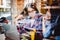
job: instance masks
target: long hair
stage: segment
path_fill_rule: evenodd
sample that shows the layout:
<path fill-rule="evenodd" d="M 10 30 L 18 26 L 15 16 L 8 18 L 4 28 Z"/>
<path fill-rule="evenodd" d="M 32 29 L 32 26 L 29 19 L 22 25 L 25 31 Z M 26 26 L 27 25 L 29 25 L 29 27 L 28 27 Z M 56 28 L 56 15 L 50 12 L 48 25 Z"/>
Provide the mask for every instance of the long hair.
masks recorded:
<path fill-rule="evenodd" d="M 24 8 L 24 9 L 21 14 L 24 15 L 24 10 L 26 13 L 25 15 L 28 16 L 28 8 Z"/>
<path fill-rule="evenodd" d="M 32 2 L 31 7 L 32 8 L 37 12 L 35 13 L 39 13 L 38 9 L 37 8 L 35 3 L 33 4 Z"/>

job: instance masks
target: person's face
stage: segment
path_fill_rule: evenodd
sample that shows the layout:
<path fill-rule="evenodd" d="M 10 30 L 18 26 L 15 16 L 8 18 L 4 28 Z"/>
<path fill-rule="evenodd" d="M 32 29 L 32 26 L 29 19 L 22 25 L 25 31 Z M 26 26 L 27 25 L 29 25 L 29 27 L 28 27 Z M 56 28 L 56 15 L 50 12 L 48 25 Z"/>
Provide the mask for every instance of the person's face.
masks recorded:
<path fill-rule="evenodd" d="M 30 17 L 34 17 L 36 13 L 36 11 L 35 10 L 31 8 L 32 9 L 28 10 L 28 13 Z"/>
<path fill-rule="evenodd" d="M 3 22 L 6 23 L 8 24 L 9 21 L 7 19 Z"/>
<path fill-rule="evenodd" d="M 35 17 L 36 12 L 35 14 L 35 11 L 31 12 L 30 11 L 29 16 L 33 17 L 34 15 Z"/>

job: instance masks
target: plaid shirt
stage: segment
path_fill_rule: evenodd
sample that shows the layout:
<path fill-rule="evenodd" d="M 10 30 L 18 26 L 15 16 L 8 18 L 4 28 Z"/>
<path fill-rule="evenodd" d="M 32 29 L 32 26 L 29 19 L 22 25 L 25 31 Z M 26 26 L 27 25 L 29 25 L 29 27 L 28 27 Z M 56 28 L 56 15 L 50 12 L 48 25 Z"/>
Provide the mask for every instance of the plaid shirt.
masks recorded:
<path fill-rule="evenodd" d="M 33 29 L 31 28 L 38 30 L 42 30 L 42 15 L 38 14 L 36 14 L 34 19 L 35 19 L 33 24 L 30 23 L 24 26 L 26 27 L 24 28 L 31 29 L 29 28 Z M 32 26 L 31 27 L 31 25 L 32 25 Z M 40 33 L 40 32 L 39 31 L 39 33 Z"/>

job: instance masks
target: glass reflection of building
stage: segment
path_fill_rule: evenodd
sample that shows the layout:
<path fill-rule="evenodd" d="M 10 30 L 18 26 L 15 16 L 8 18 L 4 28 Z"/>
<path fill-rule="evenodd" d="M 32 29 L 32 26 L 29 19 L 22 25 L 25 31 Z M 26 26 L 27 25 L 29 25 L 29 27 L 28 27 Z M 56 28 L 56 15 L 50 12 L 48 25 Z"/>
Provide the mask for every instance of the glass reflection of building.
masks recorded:
<path fill-rule="evenodd" d="M 10 11 L 11 5 L 11 1 L 9 0 L 0 0 L 0 18 L 2 15 L 3 17 L 5 13 L 5 16 L 9 15 L 10 15 L 11 12 Z M 7 14 L 8 15 L 6 15 L 6 14 Z"/>

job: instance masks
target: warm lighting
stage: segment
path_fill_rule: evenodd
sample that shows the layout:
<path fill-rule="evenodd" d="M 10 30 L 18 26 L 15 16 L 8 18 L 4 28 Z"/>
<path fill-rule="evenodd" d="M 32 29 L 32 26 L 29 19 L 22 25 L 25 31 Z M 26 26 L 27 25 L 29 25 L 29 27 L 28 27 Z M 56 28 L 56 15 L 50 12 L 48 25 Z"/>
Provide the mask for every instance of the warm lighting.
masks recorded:
<path fill-rule="evenodd" d="M 48 0 L 44 0 L 42 1 L 46 1 Z"/>
<path fill-rule="evenodd" d="M 0 0 L 0 5 L 3 5 L 3 0 Z"/>

